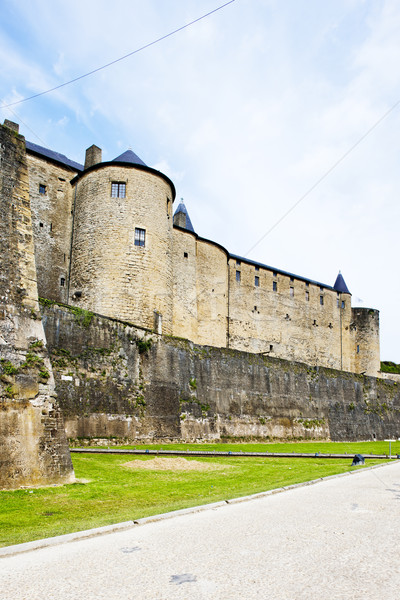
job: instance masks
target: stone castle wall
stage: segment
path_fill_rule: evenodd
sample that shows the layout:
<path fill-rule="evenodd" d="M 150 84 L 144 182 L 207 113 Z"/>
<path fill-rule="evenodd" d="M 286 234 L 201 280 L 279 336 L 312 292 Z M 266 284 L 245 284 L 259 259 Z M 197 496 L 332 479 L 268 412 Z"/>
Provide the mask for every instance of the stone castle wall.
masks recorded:
<path fill-rule="evenodd" d="M 350 348 L 340 348 L 340 329 L 345 337 L 349 329 L 351 317 L 351 299 L 349 294 L 338 295 L 336 291 L 261 267 L 257 271 L 255 265 L 230 259 L 230 315 L 229 334 L 230 346 L 242 350 L 253 352 L 266 352 L 272 356 L 277 356 L 290 360 L 301 361 L 314 365 L 322 365 L 338 369 L 351 370 Z M 344 308 L 340 307 L 343 300 Z"/>
<path fill-rule="evenodd" d="M 225 347 L 349 371 L 377 375 L 379 371 L 379 313 L 368 309 L 352 309 L 350 295 L 316 283 L 232 256 L 218 244 L 201 238 L 194 233 L 172 223 L 173 190 L 163 175 L 134 164 L 100 163 L 91 166 L 73 180 L 73 187 L 62 180 L 67 178 L 68 169 L 63 169 L 44 158 L 29 156 L 34 229 L 40 295 L 56 301 L 62 301 L 141 326 L 186 338 L 196 343 Z M 113 181 L 126 183 L 126 198 L 111 198 L 111 185 Z M 134 246 L 135 227 L 146 231 L 145 247 Z M 71 269 L 68 264 L 73 223 Z M 49 191 L 44 195 L 38 192 L 40 182 Z M 70 210 L 74 202 L 73 221 Z"/>
<path fill-rule="evenodd" d="M 29 192 L 32 214 L 32 223 L 35 246 L 35 251 L 39 296 L 56 300 L 62 302 L 68 302 L 68 289 L 67 285 L 69 273 L 72 227 L 73 193 L 70 180 L 77 173 L 70 169 L 59 166 L 43 160 L 28 152 Z"/>
<path fill-rule="evenodd" d="M 229 349 L 197 345 L 179 338 L 163 336 L 113 320 L 95 316 L 84 323 L 73 310 L 53 305 L 43 307 L 43 319 L 68 437 L 94 439 L 141 441 L 242 439 L 247 438 L 362 440 L 398 437 L 400 430 L 400 390 L 396 382 L 342 372 Z"/>
<path fill-rule="evenodd" d="M 90 310 L 136 323 L 150 328 L 154 327 L 155 313 L 162 315 L 163 332 L 172 333 L 172 226 L 171 203 L 172 191 L 164 179 L 148 172 L 132 168 L 109 164 L 99 169 L 90 170 L 75 181 L 76 193 L 70 291 L 70 302 Z M 111 197 L 111 182 L 124 182 L 126 186 L 126 197 Z M 145 246 L 135 246 L 135 228 L 145 229 Z M 76 291 L 82 295 L 77 299 Z"/>
<path fill-rule="evenodd" d="M 195 233 L 175 228 L 173 241 L 174 309 L 173 334 L 199 343 L 208 344 L 219 347 L 224 347 L 227 343 L 228 289 L 227 253 L 221 246 L 200 238 Z"/>
<path fill-rule="evenodd" d="M 66 440 L 61 413 L 56 400 L 51 366 L 47 353 L 44 333 L 39 311 L 33 238 L 29 196 L 28 173 L 24 140 L 10 122 L 10 127 L 0 126 L 0 160 L 2 168 L 0 174 L 0 488 L 17 488 L 25 485 L 59 483 L 71 481 L 73 477 L 72 465 Z"/>

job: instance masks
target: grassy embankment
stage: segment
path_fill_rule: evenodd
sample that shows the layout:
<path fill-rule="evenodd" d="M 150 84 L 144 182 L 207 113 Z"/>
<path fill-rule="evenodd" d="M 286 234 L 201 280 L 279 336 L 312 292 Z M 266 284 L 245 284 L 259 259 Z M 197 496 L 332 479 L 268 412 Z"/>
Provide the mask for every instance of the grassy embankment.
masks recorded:
<path fill-rule="evenodd" d="M 251 458 L 217 457 L 188 459 L 224 468 L 204 471 L 161 471 L 126 468 L 123 463 L 133 460 L 150 460 L 154 457 L 121 455 L 72 455 L 77 479 L 88 481 L 63 486 L 0 492 L 0 547 L 115 523 L 170 511 L 250 494 L 355 469 L 351 464 L 351 458 L 356 453 L 368 454 L 388 453 L 388 442 L 370 442 L 340 444 L 312 442 L 308 443 L 274 444 L 176 444 L 152 446 L 135 446 L 158 449 L 181 448 L 185 450 L 199 448 L 203 450 L 291 452 L 349 453 L 349 459 Z M 392 454 L 400 453 L 400 441 L 392 444 Z M 368 460 L 367 466 L 380 461 Z"/>

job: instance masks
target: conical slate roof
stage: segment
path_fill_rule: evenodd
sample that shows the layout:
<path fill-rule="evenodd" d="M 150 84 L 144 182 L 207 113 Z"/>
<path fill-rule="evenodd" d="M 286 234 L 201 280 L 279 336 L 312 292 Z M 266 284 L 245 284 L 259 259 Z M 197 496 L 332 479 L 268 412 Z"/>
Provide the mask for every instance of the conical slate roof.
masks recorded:
<path fill-rule="evenodd" d="M 350 293 L 345 282 L 343 277 L 340 271 L 336 279 L 334 286 L 334 290 L 338 292 L 350 294 Z"/>
<path fill-rule="evenodd" d="M 112 162 L 123 162 L 132 164 L 136 164 L 140 165 L 147 166 L 132 150 L 129 149 L 114 159 L 113 160 Z"/>
<path fill-rule="evenodd" d="M 186 229 L 194 233 L 195 233 L 192 223 L 185 205 L 183 201 L 183 199 L 181 199 L 180 203 L 177 208 L 177 209 L 174 214 L 174 223 L 176 220 L 176 218 L 179 213 L 183 213 L 185 215 L 186 219 L 186 224 L 185 229 Z"/>

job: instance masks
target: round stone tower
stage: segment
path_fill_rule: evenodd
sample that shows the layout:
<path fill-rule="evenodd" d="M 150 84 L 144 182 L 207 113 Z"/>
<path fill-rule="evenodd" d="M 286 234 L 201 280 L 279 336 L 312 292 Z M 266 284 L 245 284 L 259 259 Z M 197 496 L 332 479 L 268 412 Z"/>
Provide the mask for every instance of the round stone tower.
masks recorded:
<path fill-rule="evenodd" d="M 72 180 L 75 200 L 73 233 L 69 285 L 69 303 L 89 310 L 164 333 L 172 333 L 172 232 L 173 228 L 172 205 L 175 195 L 174 185 L 167 176 L 145 165 L 130 149 L 110 162 L 101 162 L 101 150 L 93 145 L 86 153 L 85 170 Z"/>

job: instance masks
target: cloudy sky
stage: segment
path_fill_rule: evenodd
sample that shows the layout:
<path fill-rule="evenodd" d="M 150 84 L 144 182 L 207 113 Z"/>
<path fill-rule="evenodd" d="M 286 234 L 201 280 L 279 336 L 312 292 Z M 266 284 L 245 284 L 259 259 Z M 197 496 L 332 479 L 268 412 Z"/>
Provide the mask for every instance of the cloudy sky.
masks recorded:
<path fill-rule="evenodd" d="M 24 137 L 83 163 L 85 149 L 94 143 L 103 149 L 103 160 L 111 160 L 130 146 L 146 163 L 166 173 L 175 183 L 178 201 L 183 196 L 197 234 L 221 243 L 228 251 L 332 285 L 340 269 L 353 296 L 352 306 L 368 306 L 381 310 L 381 359 L 400 362 L 399 276 L 400 168 L 400 47 L 400 3 L 396 0 L 238 0 L 188 28 L 104 70 L 50 94 L 1 110 L 0 117 L 18 121 Z M 2 106 L 63 83 L 146 45 L 225 3 L 221 0 L 0 0 L 0 102 Z"/>

